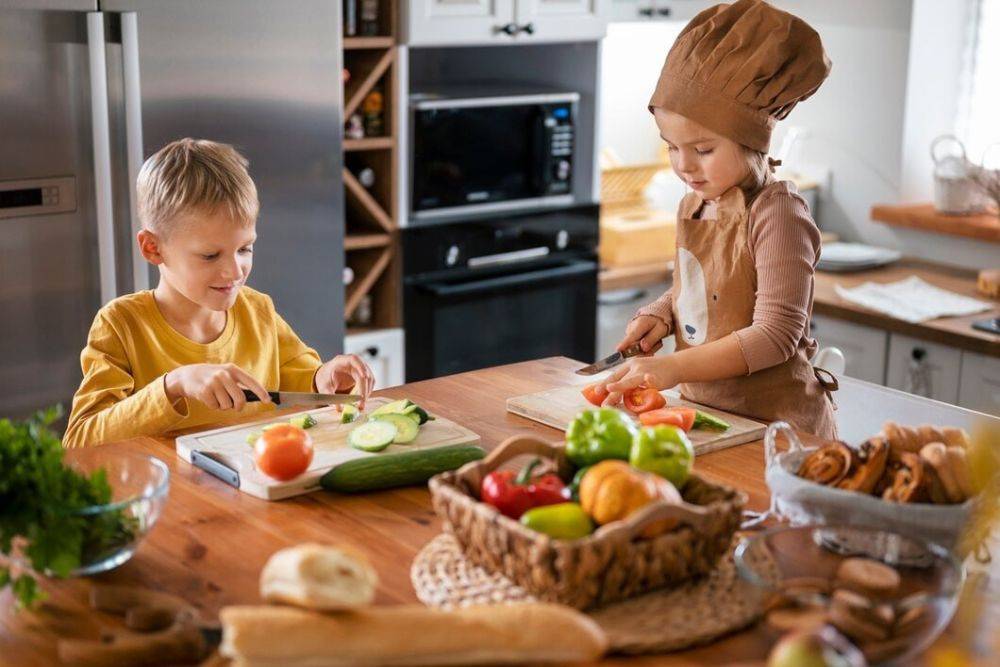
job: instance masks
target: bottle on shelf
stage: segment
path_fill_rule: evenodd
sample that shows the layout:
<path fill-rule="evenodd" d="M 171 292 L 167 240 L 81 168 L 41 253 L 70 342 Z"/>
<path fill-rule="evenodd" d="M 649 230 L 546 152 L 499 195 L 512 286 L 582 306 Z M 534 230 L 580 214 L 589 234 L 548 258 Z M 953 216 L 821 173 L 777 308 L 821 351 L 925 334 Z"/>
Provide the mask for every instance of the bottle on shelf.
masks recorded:
<path fill-rule="evenodd" d="M 364 123 L 361 114 L 355 113 L 349 117 L 345 131 L 346 137 L 349 139 L 363 139 L 365 135 Z"/>
<path fill-rule="evenodd" d="M 371 167 L 366 167 L 357 172 L 357 178 L 361 185 L 370 190 L 374 186 L 376 179 L 375 171 Z"/>
<path fill-rule="evenodd" d="M 348 37 L 352 37 L 358 35 L 358 11 L 357 0 L 344 0 L 344 34 Z"/>
<path fill-rule="evenodd" d="M 363 36 L 376 36 L 379 32 L 379 0 L 359 0 L 360 4 L 360 34 Z"/>
<path fill-rule="evenodd" d="M 384 113 L 384 98 L 382 94 L 378 89 L 370 91 L 364 99 L 361 106 L 364 124 L 364 135 L 371 137 L 383 136 L 384 132 L 383 111 Z"/>

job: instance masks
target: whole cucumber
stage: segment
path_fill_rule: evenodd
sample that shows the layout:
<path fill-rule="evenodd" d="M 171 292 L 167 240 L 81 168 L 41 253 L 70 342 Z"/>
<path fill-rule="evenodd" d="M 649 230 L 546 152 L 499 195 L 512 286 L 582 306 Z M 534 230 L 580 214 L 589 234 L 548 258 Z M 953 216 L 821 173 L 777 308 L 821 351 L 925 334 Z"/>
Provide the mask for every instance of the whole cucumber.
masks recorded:
<path fill-rule="evenodd" d="M 336 466 L 321 478 L 320 483 L 324 489 L 344 493 L 355 493 L 422 484 L 438 473 L 453 470 L 471 461 L 482 459 L 486 452 L 480 447 L 472 445 L 456 445 L 440 448 L 378 454 L 352 460 Z"/>

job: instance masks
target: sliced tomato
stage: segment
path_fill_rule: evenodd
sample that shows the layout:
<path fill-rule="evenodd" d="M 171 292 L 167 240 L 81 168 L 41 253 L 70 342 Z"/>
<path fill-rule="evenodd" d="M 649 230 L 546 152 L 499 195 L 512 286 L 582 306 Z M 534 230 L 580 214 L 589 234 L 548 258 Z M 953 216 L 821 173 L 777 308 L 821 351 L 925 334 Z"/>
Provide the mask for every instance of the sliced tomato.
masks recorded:
<path fill-rule="evenodd" d="M 660 408 L 666 405 L 666 401 L 656 388 L 650 388 L 640 384 L 640 386 L 624 393 L 624 406 L 630 411 L 634 413 L 639 414 Z"/>
<path fill-rule="evenodd" d="M 609 393 L 600 383 L 585 386 L 582 393 L 587 401 L 596 406 L 601 406 Z"/>
<path fill-rule="evenodd" d="M 692 429 L 696 416 L 696 410 L 692 408 L 682 407 L 674 407 L 653 410 L 645 412 L 639 415 L 640 422 L 645 426 L 652 426 L 664 424 L 677 426 L 686 432 Z"/>
<path fill-rule="evenodd" d="M 314 451 L 310 436 L 301 428 L 288 424 L 281 424 L 264 430 L 254 446 L 254 460 L 257 467 L 262 473 L 277 480 L 286 481 L 294 478 L 306 471 L 313 458 Z"/>

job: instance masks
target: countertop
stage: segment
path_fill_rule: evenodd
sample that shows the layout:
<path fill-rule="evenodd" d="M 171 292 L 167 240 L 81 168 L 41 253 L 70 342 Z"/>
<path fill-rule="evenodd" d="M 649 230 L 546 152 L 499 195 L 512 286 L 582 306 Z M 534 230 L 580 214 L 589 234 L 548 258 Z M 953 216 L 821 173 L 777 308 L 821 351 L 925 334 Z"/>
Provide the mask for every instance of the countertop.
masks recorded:
<path fill-rule="evenodd" d="M 375 604 L 388 605 L 417 602 L 409 578 L 409 566 L 416 553 L 442 530 L 425 487 L 349 496 L 320 492 L 282 502 L 267 502 L 244 494 L 176 457 L 172 440 L 141 437 L 106 446 L 141 451 L 163 459 L 172 472 L 170 495 L 162 517 L 131 561 L 116 570 L 92 578 L 99 582 L 144 585 L 183 596 L 211 616 L 223 605 L 258 602 L 258 575 L 267 558 L 278 549 L 306 541 L 343 542 L 366 553 L 381 577 Z M 581 381 L 572 372 L 580 363 L 564 358 L 551 358 L 404 385 L 376 394 L 398 398 L 406 397 L 481 434 L 485 448 L 492 448 L 511 435 L 529 433 L 551 440 L 561 439 L 560 432 L 505 412 L 506 398 Z M 57 664 L 54 640 L 60 636 L 97 637 L 103 628 L 114 627 L 111 618 L 89 612 L 86 604 L 90 579 L 42 582 L 49 597 L 38 611 L 14 613 L 10 591 L 0 594 L 0 664 L 24 667 Z M 761 664 L 770 644 L 761 630 L 752 628 L 701 648 L 667 655 L 608 659 L 601 664 L 626 665 L 676 665 Z M 708 479 L 733 485 L 748 493 L 750 509 L 766 509 L 769 495 L 763 476 L 763 447 L 759 441 L 698 457 L 696 469 Z M 1000 615 L 997 605 L 990 605 L 978 621 L 976 640 L 995 650 L 993 630 Z"/>

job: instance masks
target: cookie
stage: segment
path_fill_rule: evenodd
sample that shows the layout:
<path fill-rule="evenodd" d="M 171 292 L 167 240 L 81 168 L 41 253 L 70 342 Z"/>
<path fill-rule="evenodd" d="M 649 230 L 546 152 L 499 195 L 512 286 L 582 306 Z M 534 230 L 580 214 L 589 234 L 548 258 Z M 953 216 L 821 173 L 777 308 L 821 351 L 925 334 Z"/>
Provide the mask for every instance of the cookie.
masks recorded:
<path fill-rule="evenodd" d="M 839 586 L 855 591 L 863 595 L 874 597 L 881 597 L 893 594 L 898 588 L 900 584 L 900 576 L 895 569 L 876 560 L 855 557 L 846 559 L 841 562 L 837 570 L 836 579 Z"/>
<path fill-rule="evenodd" d="M 769 628 L 780 634 L 793 631 L 807 632 L 819 629 L 827 623 L 828 619 L 827 610 L 817 607 L 778 608 L 769 612 L 765 617 L 765 621 Z"/>

